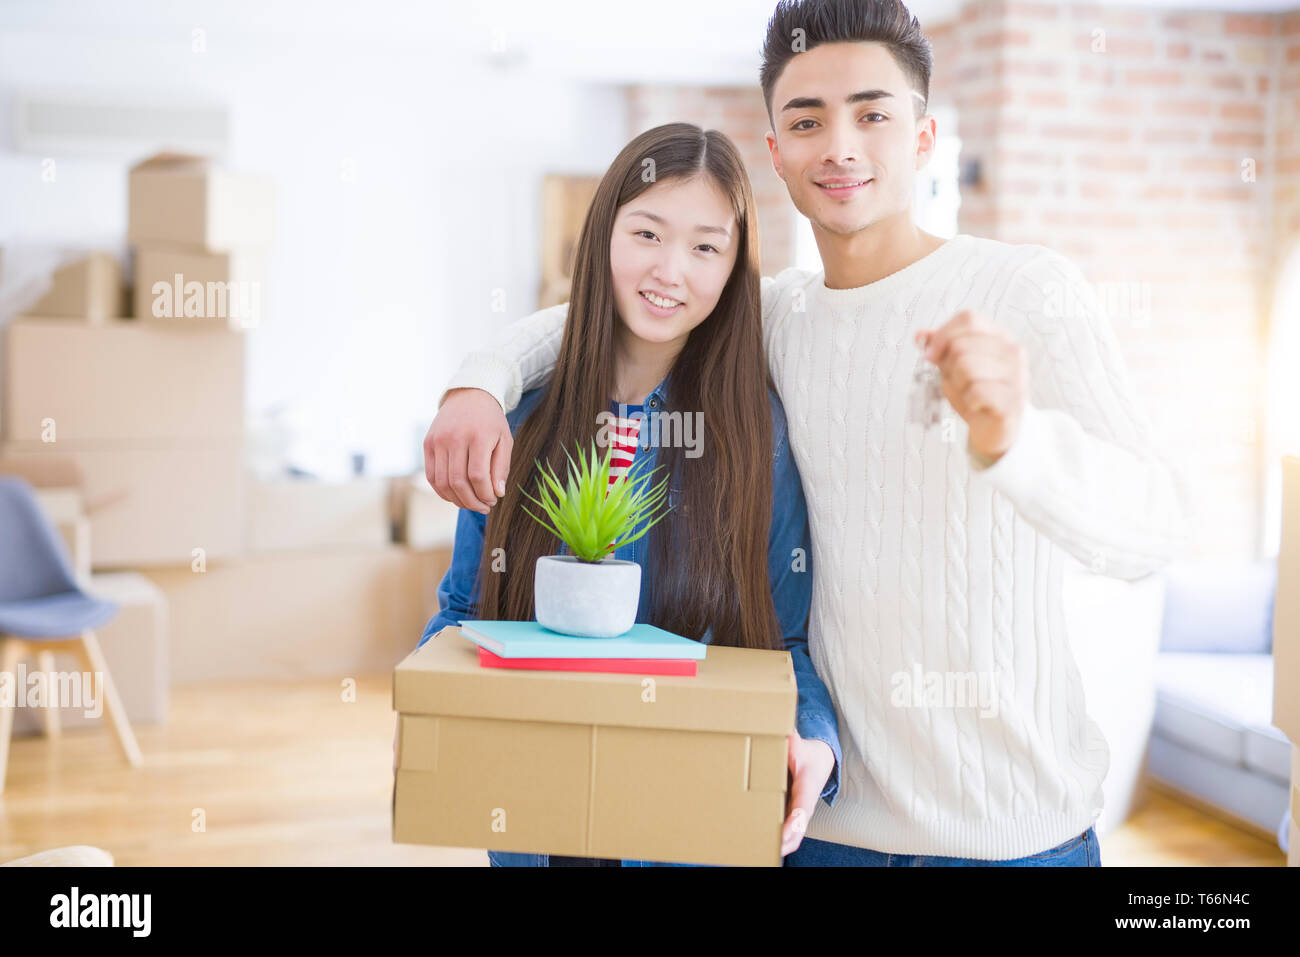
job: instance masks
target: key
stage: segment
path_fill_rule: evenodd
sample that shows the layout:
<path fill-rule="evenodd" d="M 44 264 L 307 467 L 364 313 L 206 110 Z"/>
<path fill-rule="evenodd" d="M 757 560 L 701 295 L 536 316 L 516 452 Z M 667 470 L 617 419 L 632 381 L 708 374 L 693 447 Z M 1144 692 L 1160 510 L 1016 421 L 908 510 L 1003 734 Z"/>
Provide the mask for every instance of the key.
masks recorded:
<path fill-rule="evenodd" d="M 920 425 L 926 429 L 940 422 L 942 394 L 941 377 L 938 367 L 925 359 L 922 354 L 914 370 L 912 386 L 909 398 L 909 421 Z"/>

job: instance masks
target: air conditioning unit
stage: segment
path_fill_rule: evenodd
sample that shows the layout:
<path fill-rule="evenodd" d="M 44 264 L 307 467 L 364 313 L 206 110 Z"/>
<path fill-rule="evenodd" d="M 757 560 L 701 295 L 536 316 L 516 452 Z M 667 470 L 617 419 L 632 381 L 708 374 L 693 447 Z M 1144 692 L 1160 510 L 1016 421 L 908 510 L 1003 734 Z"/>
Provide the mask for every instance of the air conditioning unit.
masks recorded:
<path fill-rule="evenodd" d="M 19 151 L 44 155 L 107 155 L 131 158 L 165 149 L 223 159 L 229 146 L 229 113 L 225 104 L 169 102 L 124 94 L 106 100 L 102 91 L 82 94 L 74 92 L 19 93 L 15 99 L 14 122 L 14 145 Z"/>

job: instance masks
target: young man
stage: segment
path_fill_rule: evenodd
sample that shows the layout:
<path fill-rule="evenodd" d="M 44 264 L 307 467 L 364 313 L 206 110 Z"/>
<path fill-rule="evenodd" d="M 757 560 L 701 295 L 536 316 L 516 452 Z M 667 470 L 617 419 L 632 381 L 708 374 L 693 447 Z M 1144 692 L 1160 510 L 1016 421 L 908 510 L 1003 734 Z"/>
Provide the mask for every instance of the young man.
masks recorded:
<path fill-rule="evenodd" d="M 770 371 L 784 403 L 812 524 L 814 582 L 809 638 L 812 659 L 834 696 L 844 751 L 836 805 L 816 805 L 803 844 L 786 863 L 1098 864 L 1094 830 L 1110 755 L 1098 727 L 1088 718 L 1062 607 L 1062 575 L 1071 561 L 1125 580 L 1145 576 L 1173 556 L 1184 535 L 1182 486 L 1155 451 L 1150 428 L 1138 410 L 1112 333 L 1078 268 L 1050 249 L 960 235 L 945 242 L 912 223 L 913 180 L 935 146 L 935 122 L 926 112 L 932 54 L 917 22 L 898 0 L 781 0 L 768 27 L 761 77 L 773 129 L 767 135 L 773 165 L 799 211 L 811 220 L 825 272 L 787 270 L 763 283 L 763 320 Z M 562 332 L 564 305 L 513 323 L 494 351 L 469 356 L 454 377 L 424 444 L 428 479 L 445 498 L 481 510 L 496 502 L 511 450 L 503 412 L 547 376 Z M 908 420 L 921 355 L 936 365 L 945 405 L 932 428 Z"/>

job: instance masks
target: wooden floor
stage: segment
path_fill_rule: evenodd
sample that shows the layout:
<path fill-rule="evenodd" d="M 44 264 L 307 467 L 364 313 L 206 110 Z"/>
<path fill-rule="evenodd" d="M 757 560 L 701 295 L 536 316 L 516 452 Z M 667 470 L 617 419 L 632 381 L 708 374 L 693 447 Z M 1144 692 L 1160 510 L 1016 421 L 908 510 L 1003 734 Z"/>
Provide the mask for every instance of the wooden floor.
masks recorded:
<path fill-rule="evenodd" d="M 0 862 L 61 845 L 88 844 L 108 849 L 119 865 L 487 865 L 484 851 L 397 845 L 391 842 L 392 735 L 391 676 L 359 678 L 354 702 L 344 701 L 340 684 L 329 681 L 286 683 L 231 682 L 173 687 L 170 724 L 135 728 L 145 759 L 142 768 L 128 769 L 106 730 L 66 730 L 58 741 L 29 736 L 13 740 L 6 789 L 0 796 Z M 1283 865 L 1276 842 L 1234 827 L 1168 794 L 1150 791 L 1130 822 L 1102 839 L 1103 865 Z"/>

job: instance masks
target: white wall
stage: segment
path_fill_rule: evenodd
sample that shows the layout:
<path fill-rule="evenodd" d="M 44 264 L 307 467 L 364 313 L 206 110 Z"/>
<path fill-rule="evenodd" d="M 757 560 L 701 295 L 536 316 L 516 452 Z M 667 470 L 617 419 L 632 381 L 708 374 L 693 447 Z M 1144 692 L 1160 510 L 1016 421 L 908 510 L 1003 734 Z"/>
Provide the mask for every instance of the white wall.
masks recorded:
<path fill-rule="evenodd" d="M 557 76 L 529 65 L 493 66 L 484 31 L 455 28 L 438 8 L 425 7 L 425 20 L 392 19 L 393 7 L 343 4 L 265 8 L 260 4 L 16 2 L 0 8 L 0 243 L 125 246 L 126 166 L 140 155 L 56 155 L 56 182 L 41 182 L 43 156 L 17 152 L 8 118 L 18 91 L 71 91 L 111 101 L 215 102 L 227 105 L 231 119 L 229 166 L 268 173 L 277 183 L 277 233 L 259 327 L 250 333 L 246 407 L 251 417 L 278 405 L 323 452 L 341 434 L 369 453 L 371 470 L 388 471 L 418 466 L 418 441 L 431 418 L 439 390 L 461 355 L 502 324 L 534 309 L 538 284 L 540 181 L 546 171 L 601 172 L 626 140 L 624 100 L 619 87 Z M 505 290 L 506 313 L 490 311 L 495 289 Z M 343 467 L 338 456 L 307 459 L 324 467 Z M 193 30 L 203 29 L 206 52 L 193 51 Z"/>

